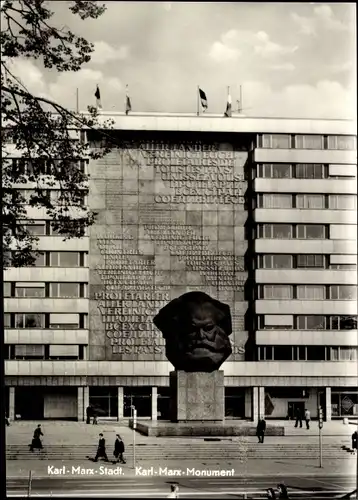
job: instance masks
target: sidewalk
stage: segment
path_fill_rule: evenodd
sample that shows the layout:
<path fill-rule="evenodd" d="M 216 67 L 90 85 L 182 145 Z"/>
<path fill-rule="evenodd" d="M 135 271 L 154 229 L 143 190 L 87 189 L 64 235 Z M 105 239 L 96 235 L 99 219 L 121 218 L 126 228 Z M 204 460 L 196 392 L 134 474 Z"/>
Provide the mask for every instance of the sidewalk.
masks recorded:
<path fill-rule="evenodd" d="M 139 459 L 135 462 L 137 467 L 141 466 L 145 468 L 153 467 L 159 471 L 159 467 L 168 467 L 168 469 L 179 469 L 194 468 L 198 470 L 209 470 L 213 469 L 228 470 L 234 469 L 234 476 L 246 477 L 255 476 L 302 476 L 306 477 L 313 476 L 325 476 L 356 475 L 356 457 L 343 460 L 326 460 L 323 464 L 323 468 L 319 468 L 318 460 L 311 460 L 301 461 L 287 460 L 283 456 L 282 460 L 271 460 L 227 461 L 223 458 L 209 463 L 194 461 L 166 461 L 162 463 L 158 461 L 143 461 Z M 6 478 L 28 478 L 30 468 L 34 478 L 49 478 L 48 466 L 60 468 L 66 467 L 66 479 L 80 477 L 76 474 L 71 474 L 72 467 L 80 467 L 100 470 L 100 465 L 110 468 L 123 467 L 123 477 L 138 477 L 132 463 L 114 465 L 103 462 L 94 463 L 84 459 L 83 461 L 55 461 L 51 462 L 45 461 L 6 461 Z M 52 477 L 61 477 L 57 475 Z"/>
<path fill-rule="evenodd" d="M 126 444 L 133 440 L 133 432 L 128 426 L 127 421 L 99 421 L 98 425 L 88 425 L 83 422 L 57 421 L 46 420 L 41 422 L 33 421 L 16 421 L 11 423 L 10 427 L 6 427 L 6 445 L 21 445 L 30 443 L 35 428 L 40 422 L 44 435 L 44 442 L 48 445 L 52 444 L 61 445 L 90 445 L 97 442 L 99 432 L 103 433 L 106 440 L 112 441 L 118 432 Z M 267 421 L 269 426 L 279 425 L 285 428 L 285 436 L 267 436 L 265 440 L 268 443 L 315 443 L 318 439 L 318 422 L 312 421 L 309 431 L 304 427 L 295 429 L 293 421 Z M 350 442 L 351 435 L 357 427 L 353 425 L 344 425 L 342 421 L 325 422 L 322 431 L 323 441 L 335 442 L 340 445 Z M 188 443 L 199 440 L 203 440 L 203 437 L 148 437 L 136 432 L 136 444 L 166 443 Z M 256 442 L 257 438 L 253 436 L 222 437 L 222 441 L 237 441 L 242 440 Z M 250 424 L 254 427 L 255 423 L 244 421 L 236 421 L 234 425 L 246 425 Z"/>

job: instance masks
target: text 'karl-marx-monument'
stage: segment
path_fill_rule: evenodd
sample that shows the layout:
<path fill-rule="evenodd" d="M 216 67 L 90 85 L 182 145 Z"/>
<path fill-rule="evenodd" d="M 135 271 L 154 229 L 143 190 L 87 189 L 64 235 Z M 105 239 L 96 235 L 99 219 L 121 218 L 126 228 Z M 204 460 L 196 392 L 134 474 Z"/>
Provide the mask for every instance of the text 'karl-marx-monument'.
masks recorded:
<path fill-rule="evenodd" d="M 202 292 L 189 292 L 173 300 L 160 310 L 153 321 L 162 333 L 166 342 L 166 355 L 168 359 L 175 367 L 175 371 L 170 373 L 171 403 L 171 422 L 222 422 L 224 418 L 224 372 L 218 370 L 222 363 L 229 357 L 232 352 L 229 336 L 232 332 L 232 325 L 230 307 Z"/>

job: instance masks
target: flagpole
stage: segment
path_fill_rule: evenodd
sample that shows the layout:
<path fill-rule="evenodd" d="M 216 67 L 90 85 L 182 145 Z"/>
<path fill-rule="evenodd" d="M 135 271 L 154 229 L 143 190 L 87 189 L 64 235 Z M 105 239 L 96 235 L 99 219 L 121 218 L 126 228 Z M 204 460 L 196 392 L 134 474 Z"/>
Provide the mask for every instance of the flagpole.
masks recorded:
<path fill-rule="evenodd" d="M 199 84 L 197 87 L 197 116 L 199 116 Z"/>
<path fill-rule="evenodd" d="M 76 88 L 76 112 L 79 113 L 79 90 L 80 89 Z"/>

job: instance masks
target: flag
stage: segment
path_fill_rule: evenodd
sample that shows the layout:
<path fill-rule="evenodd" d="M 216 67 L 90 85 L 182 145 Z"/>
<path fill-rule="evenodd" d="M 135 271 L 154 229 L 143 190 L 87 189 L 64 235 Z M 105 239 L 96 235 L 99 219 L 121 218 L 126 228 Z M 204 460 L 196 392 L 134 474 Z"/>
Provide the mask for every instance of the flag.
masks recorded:
<path fill-rule="evenodd" d="M 100 91 L 98 86 L 97 84 L 97 88 L 95 94 L 94 94 L 96 98 L 96 104 L 97 108 L 102 108 L 101 102 Z"/>
<path fill-rule="evenodd" d="M 199 88 L 199 93 L 201 101 L 201 104 L 204 110 L 205 111 L 208 107 L 207 98 L 205 92 Z"/>
<path fill-rule="evenodd" d="M 227 117 L 231 117 L 232 115 L 232 99 L 230 93 L 228 93 L 227 100 L 226 112 L 225 112 L 224 116 Z"/>
<path fill-rule="evenodd" d="M 128 91 L 128 84 L 126 87 L 126 115 L 128 115 L 129 111 L 131 111 L 132 107 L 131 109 L 131 102 Z"/>

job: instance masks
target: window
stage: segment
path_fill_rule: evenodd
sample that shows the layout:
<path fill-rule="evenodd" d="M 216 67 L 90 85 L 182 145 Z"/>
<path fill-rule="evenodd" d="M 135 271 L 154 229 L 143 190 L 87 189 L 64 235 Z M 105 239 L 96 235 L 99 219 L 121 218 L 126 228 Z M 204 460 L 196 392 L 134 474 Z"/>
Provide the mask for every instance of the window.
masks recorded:
<path fill-rule="evenodd" d="M 331 316 L 329 319 L 329 325 L 331 330 L 345 330 L 349 329 L 350 330 L 354 329 L 353 330 L 357 329 L 357 317 L 355 316 Z"/>
<path fill-rule="evenodd" d="M 356 268 L 356 264 L 330 264 L 329 269 L 340 270 L 355 270 Z"/>
<path fill-rule="evenodd" d="M 323 136 L 319 135 L 296 135 L 295 142 L 296 149 L 314 149 L 318 150 L 323 149 Z"/>
<path fill-rule="evenodd" d="M 4 282 L 3 285 L 3 291 L 4 297 L 11 297 L 11 282 Z"/>
<path fill-rule="evenodd" d="M 326 234 L 326 230 L 324 225 L 312 224 L 302 225 L 298 224 L 300 225 L 297 225 L 297 238 L 302 239 L 324 239 Z"/>
<path fill-rule="evenodd" d="M 45 346 L 40 344 L 30 344 L 28 345 L 15 345 L 15 359 L 44 359 L 45 351 Z"/>
<path fill-rule="evenodd" d="M 282 149 L 290 149 L 291 145 L 291 138 L 289 134 L 263 134 L 262 140 L 263 148 Z"/>
<path fill-rule="evenodd" d="M 307 360 L 310 361 L 322 361 L 326 360 L 326 350 L 324 346 L 307 346 Z"/>
<path fill-rule="evenodd" d="M 44 328 L 44 314 L 34 314 L 27 313 L 23 314 L 15 314 L 15 328 Z"/>
<path fill-rule="evenodd" d="M 259 164 L 257 171 L 257 176 L 261 178 L 292 178 L 292 168 L 291 164 Z"/>
<path fill-rule="evenodd" d="M 325 289 L 325 285 L 300 285 L 298 286 L 297 287 L 297 297 L 298 299 L 309 300 L 324 300 L 326 295 Z"/>
<path fill-rule="evenodd" d="M 4 322 L 4 328 L 11 328 L 11 314 L 9 313 L 5 313 L 3 314 Z"/>
<path fill-rule="evenodd" d="M 49 359 L 55 360 L 64 359 L 79 359 L 79 346 L 77 345 L 61 345 L 58 344 L 54 345 L 50 345 L 49 348 Z"/>
<path fill-rule="evenodd" d="M 274 346 L 274 360 L 287 361 L 292 361 L 293 359 L 293 350 L 292 346 Z"/>
<path fill-rule="evenodd" d="M 303 209 L 324 209 L 325 207 L 325 195 L 315 194 L 310 195 L 306 194 L 297 194 L 296 197 L 296 208 Z"/>
<path fill-rule="evenodd" d="M 301 330 L 316 330 L 325 329 L 326 327 L 326 320 L 325 316 L 313 315 L 311 316 L 299 316 L 297 317 L 297 321 L 298 329 Z"/>
<path fill-rule="evenodd" d="M 259 298 L 270 299 L 282 299 L 280 300 L 288 299 L 292 299 L 293 297 L 293 287 L 289 285 L 264 285 L 263 288 L 263 293 L 261 293 L 261 297 Z"/>
<path fill-rule="evenodd" d="M 258 208 L 292 208 L 292 194 L 259 194 L 257 201 Z"/>
<path fill-rule="evenodd" d="M 77 329 L 80 327 L 79 322 L 79 314 L 70 314 L 62 313 L 58 314 L 50 314 L 50 329 Z"/>
<path fill-rule="evenodd" d="M 25 227 L 27 231 L 33 235 L 44 235 L 46 234 L 45 229 L 45 223 L 36 223 L 34 224 L 26 224 Z"/>
<path fill-rule="evenodd" d="M 307 179 L 319 179 L 324 178 L 326 177 L 325 172 L 324 165 L 322 164 L 297 164 L 296 167 L 296 178 Z"/>
<path fill-rule="evenodd" d="M 282 224 L 259 224 L 258 229 L 259 229 L 258 234 L 258 238 L 267 238 L 288 239 L 292 239 L 292 225 Z"/>
<path fill-rule="evenodd" d="M 354 195 L 329 195 L 329 208 L 331 209 L 346 210 L 355 210 L 357 205 L 356 203 L 357 197 Z"/>
<path fill-rule="evenodd" d="M 357 359 L 357 348 L 353 347 L 339 347 L 339 359 L 342 361 L 356 361 Z"/>
<path fill-rule="evenodd" d="M 292 264 L 293 262 L 292 255 L 282 254 L 276 254 L 272 255 L 266 254 L 264 255 L 263 256 L 263 268 L 270 269 L 292 269 Z"/>
<path fill-rule="evenodd" d="M 62 267 L 79 267 L 80 262 L 79 261 L 79 252 L 51 252 L 50 255 L 50 264 L 51 266 Z"/>
<path fill-rule="evenodd" d="M 51 297 L 55 297 L 72 298 L 80 297 L 80 284 L 78 283 L 66 283 L 62 282 L 64 283 L 51 283 L 50 288 L 50 295 Z"/>
<path fill-rule="evenodd" d="M 349 150 L 355 150 L 357 149 L 356 144 L 356 137 L 354 136 L 328 136 L 328 149 Z"/>
<path fill-rule="evenodd" d="M 32 283 L 29 284 L 23 283 L 19 284 L 16 284 L 15 291 L 15 296 L 18 297 L 45 297 L 45 284 L 43 283 L 36 283 L 38 284 Z"/>
<path fill-rule="evenodd" d="M 352 285 L 353 286 L 347 285 L 332 285 L 330 288 L 330 299 L 335 300 L 355 300 L 357 297 L 357 287 Z"/>
<path fill-rule="evenodd" d="M 324 255 L 306 254 L 308 255 L 297 255 L 297 268 L 324 268 L 325 266 L 325 262 Z"/>

